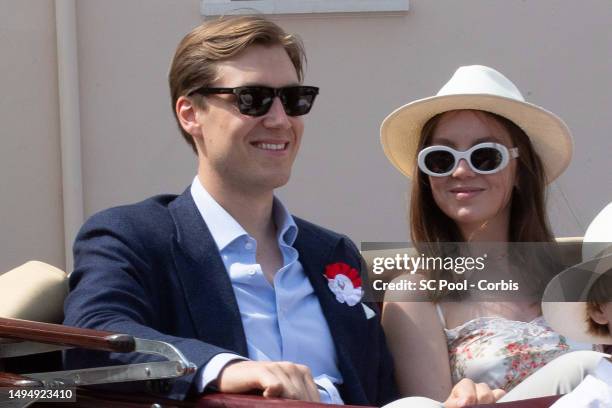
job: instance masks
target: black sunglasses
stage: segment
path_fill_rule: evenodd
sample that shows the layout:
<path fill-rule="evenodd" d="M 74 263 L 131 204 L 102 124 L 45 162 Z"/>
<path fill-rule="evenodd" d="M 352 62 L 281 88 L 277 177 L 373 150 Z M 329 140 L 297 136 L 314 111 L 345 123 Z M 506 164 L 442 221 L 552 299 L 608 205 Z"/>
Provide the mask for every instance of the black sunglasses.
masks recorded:
<path fill-rule="evenodd" d="M 307 114 L 311 109 L 314 102 L 315 98 L 319 91 L 319 87 L 307 86 L 290 86 L 279 88 L 274 88 L 263 86 L 242 86 L 233 88 L 215 88 L 203 87 L 190 92 L 189 95 L 196 93 L 203 95 L 218 94 L 232 94 L 236 96 L 236 103 L 239 110 L 242 114 L 252 116 L 261 116 L 266 114 L 272 105 L 275 97 L 279 96 L 285 112 L 289 116 L 299 116 Z"/>

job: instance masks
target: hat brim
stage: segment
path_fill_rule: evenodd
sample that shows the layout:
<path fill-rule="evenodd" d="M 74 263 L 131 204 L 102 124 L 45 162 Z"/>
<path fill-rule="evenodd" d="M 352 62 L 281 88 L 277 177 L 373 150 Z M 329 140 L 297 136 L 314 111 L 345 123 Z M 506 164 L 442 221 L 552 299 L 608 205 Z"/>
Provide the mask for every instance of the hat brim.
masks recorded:
<path fill-rule="evenodd" d="M 543 295 L 542 310 L 546 322 L 557 332 L 575 341 L 596 344 L 612 344 L 612 334 L 606 335 L 598 335 L 590 333 L 587 321 L 587 305 L 586 298 L 591 288 L 598 278 L 612 267 L 612 255 L 607 255 L 601 258 L 585 262 L 569 268 L 558 274 L 548 285 Z M 568 301 L 559 301 L 566 297 Z M 567 291 L 574 292 L 568 296 Z"/>
<path fill-rule="evenodd" d="M 569 165 L 573 149 L 573 142 L 571 133 L 566 124 L 556 115 L 536 105 L 509 98 L 488 94 L 454 94 L 456 95 L 436 96 L 414 101 L 397 109 L 387 116 L 381 124 L 380 135 L 384 152 L 392 164 L 407 177 L 413 178 L 417 167 L 416 160 L 418 144 L 422 128 L 429 119 L 440 113 L 455 110 L 481 110 L 497 114 L 510 120 L 518 126 L 528 135 L 535 150 L 543 162 L 547 183 L 556 179 Z"/>

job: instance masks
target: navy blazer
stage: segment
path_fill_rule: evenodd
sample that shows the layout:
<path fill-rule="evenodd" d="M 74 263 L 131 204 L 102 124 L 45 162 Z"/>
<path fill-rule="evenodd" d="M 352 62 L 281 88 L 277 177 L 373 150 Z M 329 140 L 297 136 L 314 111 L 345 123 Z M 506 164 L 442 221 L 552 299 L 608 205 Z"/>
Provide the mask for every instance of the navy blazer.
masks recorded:
<path fill-rule="evenodd" d="M 192 362 L 201 367 L 219 353 L 230 352 L 249 357 L 239 310 L 229 277 L 214 241 L 188 189 L 181 195 L 157 196 L 136 204 L 108 209 L 93 216 L 81 228 L 74 245 L 75 269 L 70 278 L 70 292 L 65 302 L 65 325 L 125 333 L 142 338 L 162 340 L 173 344 Z M 344 262 L 360 270 L 361 259 L 355 246 L 348 238 L 299 219 L 295 218 L 299 231 L 294 246 L 299 254 L 299 259 L 319 299 L 323 313 L 331 331 L 344 383 L 338 388 L 346 404 L 380 405 L 395 399 L 397 395 L 391 359 L 380 324 L 379 314 L 368 320 L 360 304 L 351 307 L 338 301 L 328 287 L 323 274 L 326 264 Z M 151 361 L 155 357 L 133 353 L 123 354 L 73 350 L 66 353 L 64 359 L 68 368 Z M 174 379 L 165 390 L 168 397 L 184 399 L 192 385 L 194 375 Z M 368 306 L 378 311 L 375 305 Z"/>

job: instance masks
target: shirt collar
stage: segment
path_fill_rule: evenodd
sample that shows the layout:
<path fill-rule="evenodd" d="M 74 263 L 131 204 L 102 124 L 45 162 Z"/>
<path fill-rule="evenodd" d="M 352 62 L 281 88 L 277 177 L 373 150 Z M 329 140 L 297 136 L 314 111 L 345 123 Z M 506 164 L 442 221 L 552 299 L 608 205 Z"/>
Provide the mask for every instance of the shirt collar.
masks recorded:
<path fill-rule="evenodd" d="M 273 215 L 278 232 L 278 240 L 279 244 L 284 244 L 288 246 L 292 246 L 297 236 L 298 228 L 292 216 L 278 198 L 274 196 L 273 209 Z"/>
<path fill-rule="evenodd" d="M 248 234 L 244 229 L 208 192 L 204 187 L 196 174 L 191 185 L 191 194 L 199 211 L 205 222 L 220 252 L 223 250 L 232 242 L 242 236 L 248 236 Z M 297 236 L 298 229 L 293 218 L 286 208 L 278 198 L 274 197 L 273 208 L 273 216 L 278 232 L 278 243 L 292 246 Z"/>

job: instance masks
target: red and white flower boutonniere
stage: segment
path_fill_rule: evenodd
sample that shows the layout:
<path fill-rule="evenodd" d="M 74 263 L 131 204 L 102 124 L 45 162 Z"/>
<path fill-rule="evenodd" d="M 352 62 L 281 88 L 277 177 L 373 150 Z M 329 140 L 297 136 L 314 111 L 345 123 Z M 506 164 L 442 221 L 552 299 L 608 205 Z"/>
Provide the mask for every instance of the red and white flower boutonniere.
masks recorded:
<path fill-rule="evenodd" d="M 336 297 L 337 301 L 341 303 L 346 303 L 350 306 L 353 306 L 360 302 L 363 296 L 362 280 L 357 270 L 351 267 L 346 263 L 338 262 L 326 266 L 324 274 L 328 280 L 328 286 L 332 292 Z"/>

